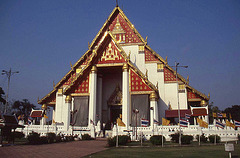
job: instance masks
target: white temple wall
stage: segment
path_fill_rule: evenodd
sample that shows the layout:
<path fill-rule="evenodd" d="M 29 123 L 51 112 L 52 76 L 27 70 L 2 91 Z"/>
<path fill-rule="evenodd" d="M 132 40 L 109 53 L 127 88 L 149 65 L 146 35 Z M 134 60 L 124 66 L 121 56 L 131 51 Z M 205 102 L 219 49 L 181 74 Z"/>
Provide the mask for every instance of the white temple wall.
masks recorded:
<path fill-rule="evenodd" d="M 140 52 L 139 50 L 139 46 L 137 45 L 133 45 L 129 46 L 124 46 L 122 47 L 128 56 L 130 51 L 131 52 L 130 57 L 130 61 L 141 71 L 145 74 L 146 70 L 145 65 L 145 56 L 144 52 Z"/>
<path fill-rule="evenodd" d="M 169 106 L 169 104 L 170 104 L 173 110 L 177 110 L 178 109 L 177 102 L 177 83 L 165 83 L 165 104 Z"/>
<path fill-rule="evenodd" d="M 179 93 L 179 101 L 180 109 L 187 109 L 188 108 L 187 101 L 187 95 L 186 91 L 187 92 L 185 87 L 185 93 Z"/>
<path fill-rule="evenodd" d="M 158 103 L 158 119 L 161 123 L 161 118 L 164 117 L 165 117 L 165 110 L 169 109 L 168 108 L 168 105 L 164 102 L 165 98 L 165 91 L 164 76 L 164 72 L 162 71 L 158 71 L 157 68 L 157 63 L 147 63 L 145 64 L 147 71 L 148 69 L 148 77 L 149 81 L 151 81 L 155 86 L 158 83 L 159 94 L 160 96 Z"/>

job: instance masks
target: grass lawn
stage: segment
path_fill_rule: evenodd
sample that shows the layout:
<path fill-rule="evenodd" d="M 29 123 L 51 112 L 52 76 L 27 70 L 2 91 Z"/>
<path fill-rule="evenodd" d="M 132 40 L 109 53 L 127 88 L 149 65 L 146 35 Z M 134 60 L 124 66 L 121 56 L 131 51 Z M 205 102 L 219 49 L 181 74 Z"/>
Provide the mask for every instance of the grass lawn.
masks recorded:
<path fill-rule="evenodd" d="M 121 157 L 139 157 L 150 158 L 154 157 L 169 158 L 182 158 L 180 157 L 189 158 L 227 158 L 228 156 L 228 152 L 225 152 L 225 149 L 223 143 L 222 145 L 218 145 L 216 146 L 212 145 L 202 146 L 194 146 L 174 147 L 163 147 L 165 148 L 159 147 L 127 147 L 111 148 L 107 150 L 87 156 L 86 158 L 89 157 L 93 158 L 106 157 L 112 158 L 113 156 L 114 158 Z M 240 145 L 238 144 L 234 144 L 234 148 L 235 150 L 232 154 L 232 158 L 240 157 Z"/>

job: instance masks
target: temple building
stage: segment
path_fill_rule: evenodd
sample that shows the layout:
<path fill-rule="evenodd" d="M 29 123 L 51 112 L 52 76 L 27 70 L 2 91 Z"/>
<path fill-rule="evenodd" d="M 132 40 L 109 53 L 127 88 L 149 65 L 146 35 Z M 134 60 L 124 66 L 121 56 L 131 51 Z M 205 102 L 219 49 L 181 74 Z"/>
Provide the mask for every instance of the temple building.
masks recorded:
<path fill-rule="evenodd" d="M 135 126 L 141 126 L 141 119 L 149 120 L 149 127 L 153 126 L 154 120 L 161 122 L 162 117 L 171 120 L 171 124 L 178 124 L 178 105 L 180 110 L 180 117 L 185 117 L 185 113 L 193 116 L 191 122 L 192 124 L 196 123 L 194 117 L 201 117 L 208 122 L 208 109 L 207 105 L 210 97 L 200 92 L 189 85 L 189 81 L 175 71 L 175 69 L 169 66 L 167 60 L 163 58 L 150 47 L 147 42 L 139 33 L 120 8 L 116 6 L 88 48 L 84 55 L 73 65 L 68 73 L 58 82 L 50 93 L 37 102 L 42 105 L 44 110 L 48 106 L 53 108 L 52 119 L 53 123 L 62 123 L 65 131 L 79 127 L 89 127 L 92 125 L 98 125 L 102 128 L 111 129 L 111 125 L 115 123 L 117 118 L 121 118 L 126 127 L 123 129 L 129 129 Z"/>

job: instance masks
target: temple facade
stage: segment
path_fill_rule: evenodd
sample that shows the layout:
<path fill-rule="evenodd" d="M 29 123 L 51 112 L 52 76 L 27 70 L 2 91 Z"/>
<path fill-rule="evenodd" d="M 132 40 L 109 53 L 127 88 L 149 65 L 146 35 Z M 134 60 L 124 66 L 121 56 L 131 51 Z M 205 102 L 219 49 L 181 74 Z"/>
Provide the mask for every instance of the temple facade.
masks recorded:
<path fill-rule="evenodd" d="M 191 124 L 196 124 L 195 118 L 202 117 L 208 123 L 208 106 L 209 96 L 200 92 L 189 85 L 189 80 L 177 73 L 175 68 L 168 65 L 167 59 L 164 59 L 156 52 L 148 45 L 146 40 L 140 35 L 134 26 L 119 7 L 116 6 L 88 48 L 84 55 L 72 66 L 70 70 L 55 86 L 52 91 L 38 101 L 45 111 L 48 106 L 53 108 L 52 120 L 53 124 L 62 124 L 64 131 L 74 131 L 74 129 L 87 128 L 94 126 L 100 130 L 103 129 L 111 130 L 117 118 L 120 118 L 125 125 L 121 130 L 127 130 L 137 126 L 141 126 L 141 119 L 145 119 L 149 121 L 148 127 L 154 127 L 154 122 L 161 122 L 162 118 L 166 118 L 171 120 L 171 124 L 178 124 L 178 115 L 184 118 L 186 113 L 191 115 Z"/>

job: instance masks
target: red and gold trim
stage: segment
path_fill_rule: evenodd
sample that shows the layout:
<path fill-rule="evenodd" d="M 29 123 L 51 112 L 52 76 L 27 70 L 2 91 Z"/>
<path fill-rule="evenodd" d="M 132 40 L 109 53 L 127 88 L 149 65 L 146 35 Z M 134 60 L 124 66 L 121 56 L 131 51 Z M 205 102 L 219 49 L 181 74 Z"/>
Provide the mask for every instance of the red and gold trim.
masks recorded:
<path fill-rule="evenodd" d="M 194 93 L 190 91 L 188 91 L 187 96 L 188 94 L 188 99 L 201 99 L 201 97 L 195 93 Z"/>
<path fill-rule="evenodd" d="M 104 49 L 102 53 L 102 55 L 98 60 L 97 64 L 102 64 L 117 63 L 124 63 L 126 62 L 124 58 L 120 53 L 120 51 L 113 41 L 111 40 L 109 43 Z"/>
<path fill-rule="evenodd" d="M 85 79 L 83 79 L 79 82 L 76 83 L 72 88 L 71 93 L 89 93 L 89 75 L 88 75 L 83 78 Z"/>
<path fill-rule="evenodd" d="M 176 81 L 176 77 L 173 72 L 168 69 L 169 68 L 164 68 L 164 80 L 165 82 L 172 81 Z M 179 82 L 179 79 L 178 80 Z"/>
<path fill-rule="evenodd" d="M 160 60 L 158 59 L 157 58 L 157 57 L 153 55 L 153 53 L 149 50 L 145 48 L 144 50 L 145 54 L 145 62 L 156 62 Z"/>
<path fill-rule="evenodd" d="M 131 88 L 131 92 L 146 91 L 153 91 L 153 89 L 152 89 L 146 84 L 144 80 L 131 69 L 130 70 L 130 78 Z"/>
<path fill-rule="evenodd" d="M 119 12 L 117 15 L 111 23 L 109 27 L 109 30 L 112 31 L 114 30 L 112 29 L 114 29 L 117 22 L 117 20 L 118 20 L 121 26 L 125 32 L 125 43 L 138 43 L 142 42 L 141 40 L 136 34 L 133 30 L 125 20 Z M 116 38 L 118 41 L 119 36 L 120 35 L 116 34 Z"/>

